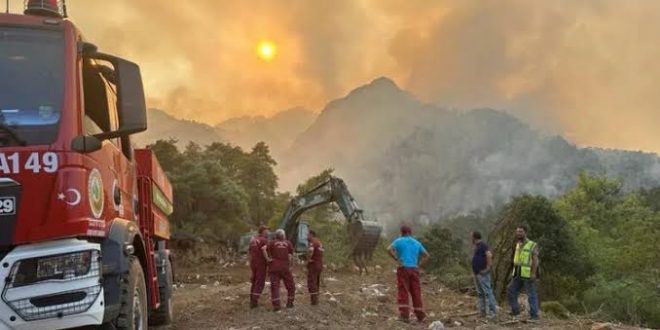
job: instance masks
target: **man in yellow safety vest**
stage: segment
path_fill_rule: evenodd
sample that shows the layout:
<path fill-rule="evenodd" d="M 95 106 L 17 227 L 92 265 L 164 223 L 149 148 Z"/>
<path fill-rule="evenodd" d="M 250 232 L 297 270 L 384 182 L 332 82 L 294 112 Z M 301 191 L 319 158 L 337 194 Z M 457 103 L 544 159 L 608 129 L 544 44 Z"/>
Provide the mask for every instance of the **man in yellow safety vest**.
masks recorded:
<path fill-rule="evenodd" d="M 539 320 L 539 301 L 537 291 L 537 284 L 539 260 L 539 249 L 537 244 L 527 238 L 527 227 L 524 225 L 519 225 L 516 229 L 516 240 L 515 251 L 513 261 L 513 277 L 507 291 L 507 298 L 512 310 L 510 315 L 517 317 L 520 313 L 520 306 L 518 302 L 518 298 L 521 290 L 524 286 L 528 296 L 529 309 L 531 320 Z"/>

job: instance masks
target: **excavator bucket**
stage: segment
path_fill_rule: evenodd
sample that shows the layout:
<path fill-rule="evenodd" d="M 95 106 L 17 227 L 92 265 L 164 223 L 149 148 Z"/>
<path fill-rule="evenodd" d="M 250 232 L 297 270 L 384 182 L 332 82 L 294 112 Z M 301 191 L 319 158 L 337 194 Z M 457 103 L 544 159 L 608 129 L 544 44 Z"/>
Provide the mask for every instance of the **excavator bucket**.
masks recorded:
<path fill-rule="evenodd" d="M 350 238 L 353 245 L 352 248 L 352 254 L 359 268 L 362 266 L 358 263 L 366 263 L 367 260 L 370 260 L 379 241 L 383 227 L 380 224 L 374 221 L 358 220 L 349 224 L 348 229 Z"/>

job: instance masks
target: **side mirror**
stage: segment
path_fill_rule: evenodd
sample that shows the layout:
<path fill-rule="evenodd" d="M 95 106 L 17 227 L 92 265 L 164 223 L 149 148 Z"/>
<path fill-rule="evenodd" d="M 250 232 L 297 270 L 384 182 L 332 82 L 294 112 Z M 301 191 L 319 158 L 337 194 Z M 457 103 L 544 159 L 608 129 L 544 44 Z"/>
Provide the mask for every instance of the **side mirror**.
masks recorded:
<path fill-rule="evenodd" d="M 88 57 L 92 56 L 98 52 L 98 48 L 96 45 L 89 42 L 81 42 L 83 43 L 79 43 L 79 51 L 81 52 L 83 56 Z"/>
<path fill-rule="evenodd" d="M 74 151 L 85 154 L 86 153 L 90 153 L 102 149 L 102 144 L 101 140 L 94 136 L 77 136 L 72 140 L 71 147 Z"/>
<path fill-rule="evenodd" d="M 83 56 L 93 59 L 110 62 L 114 69 L 114 83 L 117 87 L 118 101 L 117 101 L 119 121 L 119 129 L 115 132 L 97 135 L 98 138 L 103 139 L 114 138 L 134 134 L 147 130 L 146 101 L 140 69 L 138 65 L 132 62 L 122 59 L 118 57 L 102 53 L 97 51 L 95 46 L 91 44 L 83 43 L 82 48 Z"/>
<path fill-rule="evenodd" d="M 144 90 L 139 65 L 122 59 L 117 59 L 113 64 L 115 68 L 116 82 L 118 93 L 119 126 L 119 130 L 122 134 L 129 135 L 147 130 L 146 102 Z"/>

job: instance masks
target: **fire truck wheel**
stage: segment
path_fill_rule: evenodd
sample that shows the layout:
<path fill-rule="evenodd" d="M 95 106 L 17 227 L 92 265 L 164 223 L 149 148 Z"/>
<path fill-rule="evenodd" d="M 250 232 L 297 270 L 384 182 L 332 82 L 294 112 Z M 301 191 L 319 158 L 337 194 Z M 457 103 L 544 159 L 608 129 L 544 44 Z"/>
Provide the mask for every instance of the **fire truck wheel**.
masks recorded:
<path fill-rule="evenodd" d="M 115 329 L 120 330 L 145 330 L 148 326 L 148 309 L 146 287 L 144 274 L 140 263 L 136 257 L 131 257 L 129 274 L 123 279 L 122 300 L 119 316 L 114 320 Z"/>
<path fill-rule="evenodd" d="M 166 281 L 165 286 L 160 288 L 160 297 L 167 296 L 169 297 L 165 300 L 162 300 L 159 308 L 152 313 L 149 319 L 149 325 L 167 325 L 172 323 L 173 319 L 173 303 L 172 299 L 173 291 L 173 273 L 171 261 L 167 259 L 166 266 Z"/>

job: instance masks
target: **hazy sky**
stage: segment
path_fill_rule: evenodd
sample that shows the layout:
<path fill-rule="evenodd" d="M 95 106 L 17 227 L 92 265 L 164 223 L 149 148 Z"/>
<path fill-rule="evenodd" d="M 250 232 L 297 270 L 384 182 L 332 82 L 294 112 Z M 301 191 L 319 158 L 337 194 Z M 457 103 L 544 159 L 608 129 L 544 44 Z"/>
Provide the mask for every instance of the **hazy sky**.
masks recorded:
<path fill-rule="evenodd" d="M 660 151 L 660 63 L 660 1 L 645 0 L 553 1 L 457 0 L 181 0 L 68 0 L 70 14 L 88 37 L 103 49 L 134 60 L 142 65 L 151 105 L 160 107 L 175 115 L 213 123 L 238 115 L 267 115 L 295 106 L 319 110 L 325 103 L 378 76 L 388 76 L 423 100 L 454 108 L 490 107 L 508 110 L 537 126 L 559 132 L 578 144 Z M 257 42 L 271 39 L 278 47 L 278 55 L 269 63 L 256 56 Z"/>

